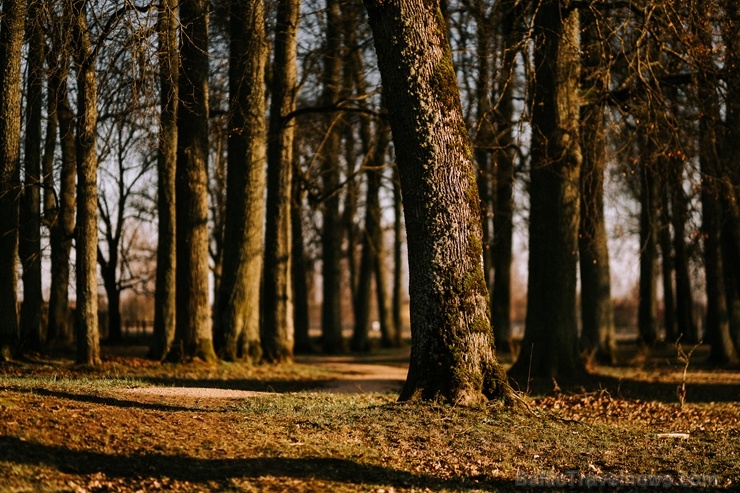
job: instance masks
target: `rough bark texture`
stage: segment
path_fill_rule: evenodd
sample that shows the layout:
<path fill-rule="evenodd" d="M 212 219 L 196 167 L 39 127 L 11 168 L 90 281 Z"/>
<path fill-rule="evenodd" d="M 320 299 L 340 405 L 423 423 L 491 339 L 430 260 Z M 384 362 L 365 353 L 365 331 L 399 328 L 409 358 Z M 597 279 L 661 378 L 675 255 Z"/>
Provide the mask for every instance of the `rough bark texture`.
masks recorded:
<path fill-rule="evenodd" d="M 494 398 L 510 398 L 510 391 L 504 371 L 495 358 L 487 289 L 483 272 L 481 227 L 478 194 L 471 146 L 463 118 L 456 78 L 439 2 L 415 0 L 397 1 L 366 0 L 365 4 L 369 14 L 396 151 L 404 199 L 409 256 L 409 285 L 411 308 L 412 344 L 409 372 L 400 399 L 439 399 L 449 402 L 471 404 Z"/>
<path fill-rule="evenodd" d="M 45 42 L 40 21 L 40 0 L 32 0 L 29 7 L 27 34 L 29 40 L 28 71 L 26 86 L 26 121 L 24 157 L 24 184 L 20 212 L 20 233 L 19 250 L 23 272 L 23 300 L 20 316 L 20 325 L 21 347 L 23 351 L 40 352 L 43 339 L 41 329 L 41 318 L 43 298 L 42 293 L 41 248 L 41 170 L 42 122 L 44 67 L 43 68 Z"/>
<path fill-rule="evenodd" d="M 230 13 L 230 62 L 229 69 L 230 111 L 228 143 L 227 193 L 224 230 L 224 243 L 221 278 L 215 310 L 215 323 L 225 337 L 222 355 L 227 361 L 242 358 L 255 361 L 261 357 L 260 334 L 260 302 L 264 245 L 266 138 L 264 76 L 267 49 L 264 26 L 264 8 L 261 0 L 232 1 Z"/>
<path fill-rule="evenodd" d="M 0 18 L 0 361 L 10 359 L 15 356 L 18 349 L 19 333 L 17 306 L 18 216 L 19 212 L 20 180 L 21 71 L 21 55 L 26 15 L 26 2 L 22 0 L 4 0 L 2 7 L 2 14 Z"/>
<path fill-rule="evenodd" d="M 174 339 L 176 323 L 176 218 L 175 181 L 177 157 L 178 58 L 177 35 L 177 17 L 175 0 L 162 0 L 158 13 L 159 73 L 160 97 L 160 121 L 157 168 L 157 200 L 158 222 L 157 263 L 155 292 L 154 335 L 150 353 L 152 358 L 160 360 L 166 356 Z"/>
<path fill-rule="evenodd" d="M 97 257 L 98 234 L 97 221 L 98 214 L 97 203 L 97 155 L 96 148 L 97 130 L 97 85 L 95 63 L 86 15 L 86 0 L 75 0 L 72 4 L 72 42 L 77 75 L 77 120 L 76 124 L 77 212 L 75 244 L 76 262 L 76 328 L 77 360 L 79 364 L 96 365 L 100 363 L 98 315 Z"/>
<path fill-rule="evenodd" d="M 579 137 L 579 100 L 577 90 L 580 72 L 578 12 L 567 8 L 561 0 L 544 0 L 538 5 L 535 20 L 534 85 L 532 89 L 532 122 L 529 239 L 529 271 L 526 327 L 520 355 L 512 370 L 513 374 L 546 377 L 567 376 L 580 372 L 583 366 L 578 353 L 578 333 L 576 309 L 576 284 L 579 212 L 579 177 L 582 158 Z"/>
<path fill-rule="evenodd" d="M 341 292 L 342 225 L 339 210 L 340 196 L 338 192 L 339 182 L 339 156 L 340 148 L 339 133 L 333 127 L 332 119 L 336 117 L 330 114 L 326 127 L 327 134 L 322 150 L 322 169 L 324 190 L 328 195 L 323 204 L 322 249 L 322 345 L 325 352 L 330 353 L 342 352 L 345 346 L 342 333 Z M 324 66 L 322 80 L 324 89 L 323 98 L 324 104 L 328 106 L 336 103 L 339 94 L 341 69 L 340 62 L 340 45 L 341 41 L 339 0 L 326 0 L 327 25 L 326 30 L 326 47 L 323 58 Z"/>
<path fill-rule="evenodd" d="M 175 360 L 188 359 L 195 357 L 209 361 L 216 359 L 212 338 L 212 322 L 208 291 L 208 215 L 207 190 L 208 128 L 208 3 L 203 0 L 182 0 L 179 5 L 180 13 L 181 37 L 179 87 L 177 167 L 176 176 L 176 235 L 177 239 L 176 268 L 177 289 L 176 296 L 176 335 L 168 358 Z"/>
<path fill-rule="evenodd" d="M 264 288 L 262 340 L 264 357 L 272 361 L 283 361 L 292 359 L 294 348 L 294 317 L 292 275 L 292 193 L 294 121 L 284 119 L 295 107 L 297 72 L 297 35 L 300 11 L 300 0 L 282 0 L 278 2 L 273 61 L 270 116 L 268 135 L 267 214 L 264 268 L 265 275 Z M 306 325 L 300 344 L 306 347 L 308 333 Z"/>
<path fill-rule="evenodd" d="M 592 11 L 586 9 L 582 15 L 583 24 L 582 37 L 582 59 L 583 65 L 582 88 L 590 97 L 581 108 L 581 143 L 583 159 L 580 182 L 581 204 L 579 235 L 579 255 L 581 282 L 581 313 L 582 327 L 580 343 L 581 352 L 588 358 L 593 358 L 602 363 L 614 363 L 615 326 L 611 292 L 610 266 L 604 212 L 604 174 L 606 167 L 606 151 L 605 98 L 608 87 L 608 74 L 602 67 L 604 45 L 599 36 L 600 30 Z"/>

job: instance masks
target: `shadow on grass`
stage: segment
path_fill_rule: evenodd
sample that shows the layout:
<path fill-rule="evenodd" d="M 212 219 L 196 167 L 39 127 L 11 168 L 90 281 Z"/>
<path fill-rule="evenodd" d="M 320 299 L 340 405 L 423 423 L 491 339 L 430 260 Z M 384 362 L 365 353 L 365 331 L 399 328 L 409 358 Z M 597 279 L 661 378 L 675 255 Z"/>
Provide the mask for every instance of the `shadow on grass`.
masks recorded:
<path fill-rule="evenodd" d="M 391 485 L 396 487 L 417 488 L 428 490 L 446 490 L 467 491 L 473 488 L 492 491 L 513 490 L 515 482 L 489 479 L 480 482 L 472 478 L 463 477 L 446 480 L 423 474 L 416 474 L 386 467 L 359 463 L 353 460 L 324 457 L 287 458 L 274 457 L 221 459 L 212 459 L 154 454 L 127 456 L 107 454 L 93 451 L 77 451 L 56 445 L 52 446 L 21 440 L 15 437 L 0 436 L 0 462 L 31 466 L 49 466 L 65 473 L 84 475 L 100 473 L 113 478 L 129 478 L 135 480 L 166 477 L 174 480 L 195 483 L 217 482 L 225 487 L 231 478 L 249 479 L 266 477 L 329 481 L 358 485 Z"/>
<path fill-rule="evenodd" d="M 57 398 L 66 399 L 79 402 L 113 406 L 123 408 L 134 408 L 146 410 L 161 411 L 187 411 L 185 412 L 193 411 L 193 407 L 177 406 L 142 402 L 103 396 L 45 389 L 41 388 L 21 389 L 23 388 L 4 388 L 4 390 L 11 390 L 18 393 L 24 393 Z"/>
<path fill-rule="evenodd" d="M 165 377 L 137 377 L 137 380 L 156 386 L 169 387 L 210 388 L 259 392 L 287 393 L 292 392 L 319 390 L 335 380 L 329 379 L 284 380 L 278 379 L 212 379 Z"/>

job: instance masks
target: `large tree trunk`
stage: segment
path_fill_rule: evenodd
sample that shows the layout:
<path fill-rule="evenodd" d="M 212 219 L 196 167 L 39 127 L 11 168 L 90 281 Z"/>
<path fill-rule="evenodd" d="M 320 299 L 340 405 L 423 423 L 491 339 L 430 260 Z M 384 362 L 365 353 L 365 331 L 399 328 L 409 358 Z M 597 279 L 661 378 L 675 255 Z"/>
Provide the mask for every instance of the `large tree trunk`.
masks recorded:
<path fill-rule="evenodd" d="M 393 240 L 393 262 L 394 268 L 392 280 L 392 318 L 394 329 L 396 336 L 396 342 L 400 345 L 402 342 L 404 326 L 403 322 L 402 311 L 404 302 L 403 297 L 403 268 L 404 264 L 403 259 L 404 232 L 403 215 L 403 206 L 400 179 L 398 175 L 398 170 L 396 165 L 393 175 L 394 223 Z"/>
<path fill-rule="evenodd" d="M 308 268 L 304 251 L 304 241 L 302 215 L 303 203 L 303 191 L 299 180 L 292 180 L 291 221 L 291 241 L 292 245 L 291 260 L 293 307 L 293 316 L 295 332 L 295 341 L 294 352 L 303 354 L 315 352 L 309 335 L 309 318 L 307 274 Z M 292 165 L 296 166 L 295 159 Z"/>
<path fill-rule="evenodd" d="M 180 13 L 181 37 L 179 87 L 177 168 L 176 175 L 176 276 L 178 288 L 176 294 L 176 335 L 168 358 L 174 360 L 185 360 L 196 357 L 210 362 L 216 359 L 212 338 L 212 322 L 208 291 L 208 215 L 207 192 L 208 126 L 208 70 L 209 66 L 208 45 L 208 3 L 204 0 L 182 0 L 179 5 Z"/>
<path fill-rule="evenodd" d="M 579 98 L 577 90 L 580 72 L 578 11 L 565 8 L 561 0 L 543 0 L 538 6 L 535 22 L 534 84 L 532 88 L 532 124 L 529 238 L 529 271 L 526 328 L 520 356 L 512 369 L 513 374 L 546 377 L 568 376 L 582 371 L 582 363 L 578 353 L 578 331 L 576 309 L 576 280 L 577 266 L 581 153 L 579 138 Z"/>
<path fill-rule="evenodd" d="M 72 41 L 77 74 L 77 120 L 76 124 L 77 212 L 75 249 L 76 257 L 76 286 L 77 292 L 76 323 L 77 360 L 78 364 L 95 365 L 100 364 L 98 314 L 97 255 L 98 236 L 97 219 L 98 215 L 97 178 L 97 163 L 98 159 L 96 150 L 97 128 L 97 86 L 95 60 L 86 15 L 86 0 L 75 0 L 72 5 Z"/>
<path fill-rule="evenodd" d="M 342 331 L 341 286 L 342 278 L 341 267 L 343 230 L 339 212 L 340 196 L 338 192 L 339 182 L 339 156 L 340 146 L 339 133 L 334 129 L 335 123 L 332 119 L 340 116 L 329 116 L 325 131 L 329 133 L 326 137 L 322 150 L 322 166 L 324 193 L 328 194 L 323 203 L 322 254 L 322 342 L 323 350 L 328 353 L 335 353 L 344 351 Z M 340 60 L 340 13 L 338 0 L 326 0 L 326 13 L 327 17 L 326 38 L 327 45 L 323 57 L 323 103 L 328 106 L 336 103 L 339 94 L 341 69 Z"/>
<path fill-rule="evenodd" d="M 215 322 L 225 338 L 222 356 L 229 361 L 239 358 L 255 361 L 261 357 L 260 334 L 260 302 L 264 246 L 266 138 L 264 76 L 267 50 L 264 26 L 264 8 L 261 0 L 232 1 L 230 12 L 230 52 L 229 85 L 231 104 L 228 143 L 227 193 L 224 230 L 224 243 L 221 278 L 215 310 Z"/>
<path fill-rule="evenodd" d="M 14 358 L 18 349 L 19 333 L 17 305 L 18 222 L 20 189 L 20 137 L 21 115 L 21 55 L 26 15 L 26 2 L 22 0 L 4 0 L 2 7 L 2 14 L 0 18 L 0 361 Z"/>
<path fill-rule="evenodd" d="M 177 17 L 175 0 L 162 0 L 158 13 L 159 71 L 160 99 L 160 122 L 157 169 L 157 192 L 158 234 L 153 339 L 149 354 L 153 359 L 161 360 L 166 356 L 174 340 L 176 323 L 176 217 L 175 184 L 177 157 L 178 58 L 177 35 Z"/>
<path fill-rule="evenodd" d="M 604 98 L 608 89 L 608 74 L 603 64 L 604 41 L 600 37 L 601 30 L 593 13 L 585 8 L 583 15 L 582 43 L 583 47 L 583 87 L 590 98 L 581 109 L 581 143 L 583 159 L 580 182 L 581 204 L 579 235 L 579 254 L 581 281 L 581 311 L 582 329 L 580 343 L 581 351 L 587 357 L 603 363 L 614 363 L 615 326 L 611 292 L 610 266 L 604 212 L 604 175 L 606 167 L 606 131 Z"/>
<path fill-rule="evenodd" d="M 42 122 L 44 67 L 43 65 L 45 40 L 43 35 L 40 16 L 40 0 L 32 0 L 29 6 L 29 23 L 27 27 L 29 43 L 27 87 L 26 92 L 26 127 L 24 161 L 25 180 L 20 210 L 20 231 L 19 250 L 23 272 L 23 300 L 20 316 L 20 326 L 21 346 L 24 351 L 40 351 L 42 346 L 41 318 L 43 298 L 42 293 L 41 248 L 41 166 Z"/>
<path fill-rule="evenodd" d="M 685 226 L 687 221 L 688 211 L 687 199 L 682 185 L 683 177 L 683 171 L 682 166 L 672 178 L 671 189 L 671 207 L 672 211 L 671 220 L 674 232 L 673 245 L 676 294 L 676 313 L 677 335 L 683 341 L 694 344 L 698 343 L 702 336 L 698 333 L 694 316 L 692 283 L 689 268 L 689 254 L 685 237 L 686 233 Z"/>
<path fill-rule="evenodd" d="M 673 246 L 674 242 L 671 236 L 671 212 L 669 208 L 669 190 L 670 184 L 663 182 L 660 187 L 661 204 L 659 212 L 659 239 L 662 274 L 663 298 L 663 324 L 665 335 L 664 340 L 667 342 L 675 342 L 677 338 L 676 306 L 675 302 L 673 278 L 675 269 L 674 264 Z M 664 170 L 668 172 L 667 165 Z"/>
<path fill-rule="evenodd" d="M 390 1 L 365 0 L 373 33 L 388 114 L 391 125 L 404 197 L 409 256 L 409 286 L 411 302 L 412 345 L 409 372 L 400 399 L 442 399 L 452 403 L 469 404 L 497 398 L 510 399 L 511 391 L 502 368 L 496 359 L 490 319 L 489 300 L 483 271 L 480 211 L 471 144 L 465 126 L 451 54 L 439 3 L 418 0 Z"/>
<path fill-rule="evenodd" d="M 297 71 L 297 35 L 300 11 L 300 0 L 280 0 L 278 5 L 276 26 L 268 142 L 267 201 L 267 214 L 264 269 L 265 274 L 263 312 L 262 345 L 265 358 L 274 361 L 292 360 L 294 345 L 303 350 L 309 346 L 308 335 L 307 314 L 302 324 L 300 338 L 295 334 L 292 277 L 293 250 L 291 234 L 292 230 L 293 158 L 293 147 L 295 122 L 285 118 L 295 108 Z"/>

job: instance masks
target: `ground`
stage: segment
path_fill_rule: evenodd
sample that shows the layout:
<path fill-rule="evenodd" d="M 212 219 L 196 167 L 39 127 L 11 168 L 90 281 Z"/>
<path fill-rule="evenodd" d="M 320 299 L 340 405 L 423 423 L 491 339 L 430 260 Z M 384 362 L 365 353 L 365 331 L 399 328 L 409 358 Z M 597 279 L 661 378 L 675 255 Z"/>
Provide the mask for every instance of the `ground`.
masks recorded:
<path fill-rule="evenodd" d="M 479 408 L 395 402 L 406 373 L 407 350 L 370 356 L 304 357 L 287 366 L 222 363 L 159 364 L 143 358 L 130 348 L 108 347 L 102 367 L 94 369 L 74 366 L 70 359 L 42 357 L 0 365 L 0 491 L 134 492 L 139 491 L 517 491 L 583 488 L 645 491 L 651 486 L 736 490 L 740 481 L 740 371 L 702 368 L 702 347 L 691 357 L 689 366 L 678 359 L 675 348 L 667 347 L 627 366 L 598 367 L 578 382 L 530 382 L 519 386 L 521 401 L 514 409 L 495 403 Z"/>

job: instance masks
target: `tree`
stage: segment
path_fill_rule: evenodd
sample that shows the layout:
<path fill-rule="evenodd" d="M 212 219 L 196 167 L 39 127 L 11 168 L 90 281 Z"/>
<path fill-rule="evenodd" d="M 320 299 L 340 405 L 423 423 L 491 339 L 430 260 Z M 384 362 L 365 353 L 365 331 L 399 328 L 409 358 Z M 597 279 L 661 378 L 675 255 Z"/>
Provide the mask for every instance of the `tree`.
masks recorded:
<path fill-rule="evenodd" d="M 264 287 L 262 345 L 265 358 L 272 361 L 291 360 L 295 346 L 298 342 L 294 324 L 293 286 L 294 276 L 292 269 L 295 258 L 292 241 L 293 221 L 293 148 L 295 121 L 287 117 L 295 108 L 297 76 L 297 36 L 300 12 L 300 0 L 279 0 L 277 7 L 277 17 L 275 35 L 268 137 L 267 200 L 267 213 L 264 266 Z M 302 316 L 305 326 L 300 343 L 303 350 L 308 344 L 308 314 Z M 305 273 L 299 272 L 305 279 Z"/>
<path fill-rule="evenodd" d="M 534 84 L 532 88 L 531 117 L 529 251 L 529 270 L 526 324 L 521 353 L 511 372 L 520 375 L 551 377 L 574 375 L 583 369 L 577 348 L 578 332 L 576 310 L 576 280 L 579 214 L 579 181 L 582 158 L 579 137 L 579 99 L 578 88 L 581 61 L 579 55 L 579 15 L 576 9 L 568 9 L 562 0 L 543 0 L 537 5 L 534 22 Z"/>
<path fill-rule="evenodd" d="M 261 0 L 247 0 L 230 2 L 230 41 L 229 78 L 230 106 L 228 142 L 227 192 L 225 216 L 222 273 L 215 310 L 215 319 L 225 337 L 225 344 L 221 349 L 225 358 L 231 361 L 240 357 L 255 361 L 261 357 L 260 334 L 260 297 L 261 291 L 265 210 L 264 201 L 266 152 L 264 75 L 267 49 L 264 26 L 264 8 Z"/>
<path fill-rule="evenodd" d="M 154 336 L 150 354 L 153 358 L 161 360 L 168 354 L 175 335 L 176 319 L 176 216 L 175 183 L 177 159 L 178 56 L 177 41 L 177 23 L 176 4 L 174 0 L 162 0 L 159 7 L 157 28 L 159 48 L 160 124 L 158 145 L 157 180 L 158 237 L 155 294 Z"/>
<path fill-rule="evenodd" d="M 27 36 L 29 40 L 28 71 L 26 86 L 26 115 L 24 159 L 24 183 L 20 211 L 20 227 L 19 252 L 23 269 L 23 300 L 20 316 L 20 327 L 21 345 L 23 350 L 40 351 L 42 343 L 41 318 L 43 298 L 42 293 L 41 247 L 41 164 L 42 124 L 45 42 L 40 18 L 41 10 L 41 0 L 32 0 L 28 6 Z"/>
<path fill-rule="evenodd" d="M 599 33 L 605 30 L 596 12 L 590 8 L 582 11 L 582 59 L 583 63 L 582 90 L 588 96 L 581 109 L 581 129 L 582 167 L 580 179 L 581 198 L 579 236 L 579 256 L 581 280 L 581 310 L 582 330 L 580 344 L 582 352 L 600 362 L 614 363 L 615 329 L 611 292 L 608 248 L 604 214 L 604 174 L 606 166 L 606 140 L 605 103 L 608 86 L 608 67 L 604 66 L 604 42 Z"/>
<path fill-rule="evenodd" d="M 67 342 L 72 340 L 72 324 L 69 304 L 70 256 L 75 226 L 76 196 L 75 184 L 76 180 L 76 152 L 74 114 L 71 107 L 68 87 L 71 49 L 71 40 L 65 34 L 69 21 L 70 12 L 68 8 L 64 8 L 61 16 L 53 15 L 50 25 L 51 48 L 47 50 L 48 80 L 48 119 L 44 158 L 44 220 L 49 228 L 51 259 L 51 276 L 48 317 L 46 332 L 46 343 Z M 54 172 L 53 167 L 57 135 L 57 130 L 61 150 L 61 165 L 59 175 L 58 193 L 54 183 Z"/>
<path fill-rule="evenodd" d="M 343 232 L 340 217 L 339 173 L 339 159 L 340 145 L 339 134 L 334 127 L 340 115 L 328 113 L 326 128 L 327 136 L 320 151 L 322 155 L 321 161 L 325 196 L 323 203 L 322 254 L 322 345 L 325 352 L 335 353 L 344 351 L 344 342 L 342 334 L 341 290 L 341 261 Z M 341 42 L 340 23 L 341 17 L 338 0 L 326 0 L 326 45 L 323 57 L 323 72 L 322 76 L 323 92 L 322 97 L 324 106 L 336 105 L 340 92 L 341 76 L 340 55 Z"/>
<path fill-rule="evenodd" d="M 456 77 L 439 2 L 365 0 L 373 35 L 396 152 L 404 199 L 409 255 L 409 288 L 411 304 L 412 344 L 409 372 L 400 399 L 440 399 L 453 403 L 472 404 L 488 399 L 510 399 L 511 391 L 504 372 L 495 356 L 487 288 L 483 271 L 480 209 L 471 145 L 464 122 Z"/>
<path fill-rule="evenodd" d="M 208 72 L 209 66 L 208 43 L 208 2 L 201 0 L 182 0 L 179 4 L 181 32 L 180 41 L 179 105 L 177 111 L 178 137 L 176 183 L 176 280 L 178 288 L 176 292 L 176 332 L 169 358 L 174 360 L 187 359 L 195 357 L 208 361 L 217 359 L 213 347 L 211 314 L 208 291 L 208 214 L 207 191 L 208 127 Z"/>
<path fill-rule="evenodd" d="M 22 0 L 5 0 L 3 4 L 0 19 L 0 360 L 10 360 L 18 350 L 19 330 L 17 308 L 17 277 L 20 177 L 21 76 L 21 57 L 26 15 L 26 2 Z"/>
<path fill-rule="evenodd" d="M 98 232 L 97 227 L 97 177 L 98 157 L 96 151 L 97 125 L 97 82 L 94 50 L 91 42 L 87 18 L 87 0 L 73 0 L 71 7 L 73 57 L 76 66 L 77 100 L 76 144 L 77 194 L 77 212 L 75 246 L 76 258 L 76 287 L 77 291 L 76 322 L 77 362 L 81 364 L 95 365 L 100 363 L 98 314 L 97 261 Z"/>

